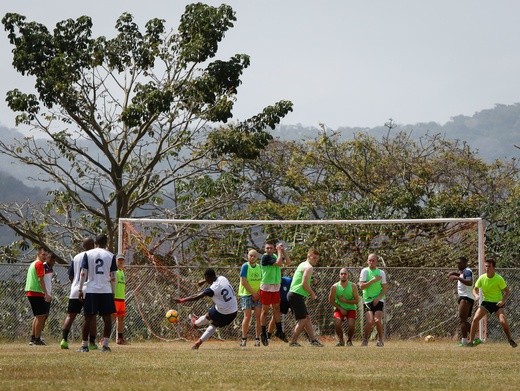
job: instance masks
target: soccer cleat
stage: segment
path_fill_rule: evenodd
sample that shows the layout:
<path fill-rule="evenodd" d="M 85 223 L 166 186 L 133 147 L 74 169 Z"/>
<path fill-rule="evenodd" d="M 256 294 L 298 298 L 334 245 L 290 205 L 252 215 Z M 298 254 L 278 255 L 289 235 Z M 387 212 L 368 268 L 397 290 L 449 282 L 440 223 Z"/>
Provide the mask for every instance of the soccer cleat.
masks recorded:
<path fill-rule="evenodd" d="M 518 347 L 517 346 L 517 344 L 514 340 L 510 339 L 509 342 L 510 346 L 514 348 Z"/>
<path fill-rule="evenodd" d="M 60 343 L 60 348 L 62 349 L 66 349 L 70 348 L 68 346 L 68 342 L 64 339 L 62 339 Z"/>
<path fill-rule="evenodd" d="M 320 342 L 318 340 L 314 340 L 310 342 L 311 346 L 318 347 L 324 347 L 324 345 Z"/>
<path fill-rule="evenodd" d="M 261 341 L 264 346 L 268 346 L 269 342 L 268 337 L 267 339 L 267 334 L 266 332 L 262 332 L 261 335 Z"/>
<path fill-rule="evenodd" d="M 194 350 L 198 350 L 200 346 L 202 343 L 203 342 L 199 339 L 192 347 L 191 349 Z"/>
<path fill-rule="evenodd" d="M 334 346 L 339 347 L 345 346 L 345 345 L 344 341 L 340 341 Z"/>
<path fill-rule="evenodd" d="M 346 345 L 347 346 L 353 346 L 353 344 L 351 340 L 347 340 Z"/>
<path fill-rule="evenodd" d="M 118 338 L 116 342 L 116 344 L 121 345 L 125 345 L 129 344 L 127 342 L 124 338 Z"/>
<path fill-rule="evenodd" d="M 34 343 L 32 344 L 37 345 L 43 346 L 46 345 L 45 341 L 41 339 L 35 339 Z"/>
<path fill-rule="evenodd" d="M 191 323 L 194 328 L 195 328 L 199 327 L 196 324 L 196 320 L 197 322 L 198 318 L 197 316 L 193 314 L 189 314 L 189 318 Z"/>
<path fill-rule="evenodd" d="M 362 347 L 367 346 L 368 346 L 368 341 L 364 339 L 365 340 L 362 340 L 361 346 L 364 346 Z"/>
<path fill-rule="evenodd" d="M 240 343 L 240 347 L 246 347 L 247 338 L 246 340 L 246 338 L 242 338 Z"/>
<path fill-rule="evenodd" d="M 111 352 L 111 348 L 110 350 L 109 346 L 107 346 L 103 345 L 101 351 L 102 352 Z"/>
<path fill-rule="evenodd" d="M 259 347 L 261 343 L 259 338 L 256 338 L 254 344 L 255 347 Z"/>
<path fill-rule="evenodd" d="M 289 345 L 289 347 L 301 347 L 302 345 L 297 342 L 290 342 Z"/>
<path fill-rule="evenodd" d="M 466 347 L 468 346 L 468 342 L 461 342 L 456 346 L 461 347 Z"/>
<path fill-rule="evenodd" d="M 89 352 L 89 347 L 87 346 L 81 346 L 80 348 L 75 351 L 77 352 L 81 352 L 79 353 L 85 352 Z"/>
<path fill-rule="evenodd" d="M 376 344 L 377 347 L 384 347 L 384 342 L 382 340 L 378 340 Z"/>
<path fill-rule="evenodd" d="M 482 343 L 482 341 L 478 338 L 476 338 L 473 342 L 473 346 L 476 346 Z"/>
<path fill-rule="evenodd" d="M 275 334 L 275 336 L 284 342 L 287 343 L 289 342 L 287 338 L 286 337 L 284 332 L 278 332 L 278 330 Z"/>
<path fill-rule="evenodd" d="M 95 343 L 89 343 L 89 347 L 88 345 L 89 350 L 97 350 L 99 349 L 97 344 Z"/>

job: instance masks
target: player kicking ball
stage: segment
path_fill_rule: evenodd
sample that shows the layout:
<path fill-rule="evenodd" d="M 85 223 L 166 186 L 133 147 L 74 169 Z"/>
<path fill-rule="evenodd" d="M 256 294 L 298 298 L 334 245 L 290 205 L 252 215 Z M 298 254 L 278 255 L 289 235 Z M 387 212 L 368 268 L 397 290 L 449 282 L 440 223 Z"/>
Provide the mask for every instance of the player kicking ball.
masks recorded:
<path fill-rule="evenodd" d="M 191 348 L 197 350 L 202 343 L 210 338 L 216 331 L 217 327 L 224 327 L 232 323 L 237 315 L 238 305 L 235 293 L 227 278 L 223 276 L 216 276 L 214 269 L 208 268 L 204 273 L 204 280 L 198 283 L 201 285 L 207 282 L 210 286 L 200 293 L 184 298 L 173 298 L 173 302 L 181 304 L 187 302 L 196 301 L 204 297 L 210 297 L 214 303 L 209 309 L 206 314 L 198 318 L 191 314 L 190 317 L 194 327 L 200 327 L 209 325 L 202 335 Z"/>

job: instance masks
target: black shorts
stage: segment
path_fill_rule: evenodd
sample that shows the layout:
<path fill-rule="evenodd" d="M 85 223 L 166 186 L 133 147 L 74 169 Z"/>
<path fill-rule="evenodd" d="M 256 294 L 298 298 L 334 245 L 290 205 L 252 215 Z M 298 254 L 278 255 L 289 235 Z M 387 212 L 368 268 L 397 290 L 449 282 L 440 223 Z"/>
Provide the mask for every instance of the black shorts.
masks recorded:
<path fill-rule="evenodd" d="M 216 310 L 216 309 L 213 305 L 208 311 L 209 316 L 212 324 L 216 327 L 223 327 L 228 325 L 231 324 L 236 317 L 237 316 L 237 312 L 236 312 L 229 314 L 222 314 Z"/>
<path fill-rule="evenodd" d="M 383 301 L 379 301 L 377 305 L 374 305 L 372 300 L 372 302 L 364 303 L 364 306 L 363 306 L 365 314 L 367 312 L 372 312 L 374 313 L 378 311 L 383 311 L 384 309 L 384 303 Z"/>
<path fill-rule="evenodd" d="M 498 307 L 496 302 L 493 302 L 483 301 L 480 306 L 486 310 L 491 314 L 496 312 L 502 308 L 504 307 Z"/>
<path fill-rule="evenodd" d="M 460 304 L 460 302 L 464 300 L 464 301 L 468 302 L 469 307 L 468 316 L 469 317 L 471 317 L 473 307 L 474 303 L 474 299 L 468 298 L 470 297 L 460 296 L 458 299 L 458 304 Z"/>
<path fill-rule="evenodd" d="M 28 299 L 30 303 L 32 311 L 34 316 L 39 316 L 46 315 L 49 313 L 50 303 L 46 302 L 43 296 L 27 296 Z"/>
<path fill-rule="evenodd" d="M 294 315 L 296 320 L 300 320 L 305 319 L 308 315 L 307 309 L 304 296 L 294 292 L 288 292 L 287 297 L 291 310 Z"/>
<path fill-rule="evenodd" d="M 80 314 L 83 307 L 83 301 L 78 300 L 80 299 L 75 299 L 69 298 L 67 310 L 67 313 Z"/>
<path fill-rule="evenodd" d="M 280 310 L 281 314 L 288 314 L 289 310 L 290 310 L 290 306 L 288 301 L 284 300 L 280 302 Z"/>
<path fill-rule="evenodd" d="M 83 306 L 84 315 L 105 315 L 112 314 L 116 312 L 114 300 L 114 295 L 111 293 L 86 293 L 84 301 Z"/>

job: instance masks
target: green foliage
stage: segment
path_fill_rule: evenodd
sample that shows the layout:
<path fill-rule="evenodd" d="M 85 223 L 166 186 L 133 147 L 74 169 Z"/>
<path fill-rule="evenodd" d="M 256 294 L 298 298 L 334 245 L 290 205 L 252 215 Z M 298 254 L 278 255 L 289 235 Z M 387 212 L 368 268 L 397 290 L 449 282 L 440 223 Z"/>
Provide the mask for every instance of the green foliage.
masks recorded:
<path fill-rule="evenodd" d="M 233 9 L 225 4 L 215 8 L 198 2 L 187 6 L 177 30 L 167 31 L 164 19 L 151 19 L 141 30 L 129 13 L 123 13 L 115 23 L 116 35 L 112 38 L 92 36 L 92 20 L 87 15 L 58 22 L 52 32 L 40 23 L 27 21 L 23 15 L 7 13 L 2 20 L 13 48 L 13 67 L 22 74 L 33 77 L 35 93 L 25 93 L 15 89 L 7 93 L 8 106 L 18 113 L 17 122 L 29 125 L 43 134 L 47 145 L 42 145 L 31 138 L 16 140 L 14 144 L 0 143 L 0 152 L 38 170 L 40 180 L 48 181 L 56 191 L 51 192 L 49 203 L 21 216 L 16 214 L 16 206 L 1 205 L 5 213 L 1 221 L 16 224 L 18 234 L 54 249 L 61 248 L 63 252 L 84 235 L 107 231 L 110 238 L 110 246 L 114 249 L 118 218 L 142 215 L 206 216 L 236 202 L 238 185 L 235 173 L 221 175 L 207 156 L 211 154 L 215 158 L 239 154 L 253 159 L 271 138 L 265 127 L 273 128 L 291 109 L 292 103 L 285 100 L 268 107 L 250 120 L 220 128 L 232 118 L 233 106 L 243 73 L 250 63 L 248 55 L 237 54 L 227 59 L 214 59 L 221 41 L 236 19 Z M 227 129 L 240 129 L 240 138 L 227 137 Z M 217 189 L 229 189 L 223 197 Z"/>

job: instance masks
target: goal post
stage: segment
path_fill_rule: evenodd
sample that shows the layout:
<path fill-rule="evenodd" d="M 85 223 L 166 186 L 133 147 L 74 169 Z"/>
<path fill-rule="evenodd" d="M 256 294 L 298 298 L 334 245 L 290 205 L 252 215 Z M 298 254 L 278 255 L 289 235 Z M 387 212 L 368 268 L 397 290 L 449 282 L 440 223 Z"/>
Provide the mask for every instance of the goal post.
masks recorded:
<path fill-rule="evenodd" d="M 390 274 L 390 292 L 388 302 L 389 333 L 397 338 L 414 338 L 427 331 L 435 330 L 445 336 L 457 328 L 456 311 L 446 311 L 446 306 L 456 305 L 454 285 L 446 277 L 448 269 L 453 269 L 456 258 L 463 255 L 477 262 L 472 265 L 483 273 L 485 229 L 482 218 L 389 219 L 368 220 L 250 220 L 121 218 L 118 223 L 118 250 L 138 265 L 147 267 L 147 274 L 136 275 L 135 279 L 128 278 L 129 284 L 139 284 L 134 296 L 148 330 L 155 329 L 156 319 L 167 307 L 165 296 L 193 294 L 204 267 L 210 266 L 227 275 L 233 285 L 238 285 L 239 266 L 244 262 L 248 247 L 261 250 L 267 239 L 278 239 L 286 244 L 293 264 L 284 272 L 291 273 L 299 262 L 303 261 L 309 247 L 318 247 L 322 255 L 316 270 L 316 278 L 319 282 L 320 299 L 310 304 L 310 313 L 320 330 L 330 334 L 331 315 L 327 295 L 331 285 L 337 281 L 339 267 L 349 267 L 352 282 L 357 282 L 360 269 L 366 265 L 366 257 L 371 251 L 383 257 L 380 266 Z M 409 320 L 417 314 L 425 317 L 420 323 L 421 330 Z M 147 302 L 159 303 L 160 311 L 146 306 Z M 194 304 L 188 311 L 201 311 L 205 304 L 200 302 L 200 308 Z M 480 333 L 483 338 L 486 334 L 486 325 L 481 322 Z M 188 308 L 181 307 L 181 319 L 185 319 Z M 161 328 L 152 334 L 159 335 L 165 331 Z M 361 311 L 357 318 L 362 322 L 363 316 Z M 293 320 L 288 316 L 289 327 Z"/>

